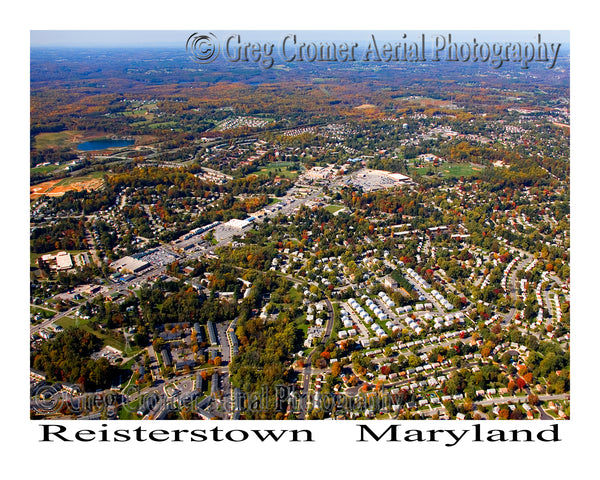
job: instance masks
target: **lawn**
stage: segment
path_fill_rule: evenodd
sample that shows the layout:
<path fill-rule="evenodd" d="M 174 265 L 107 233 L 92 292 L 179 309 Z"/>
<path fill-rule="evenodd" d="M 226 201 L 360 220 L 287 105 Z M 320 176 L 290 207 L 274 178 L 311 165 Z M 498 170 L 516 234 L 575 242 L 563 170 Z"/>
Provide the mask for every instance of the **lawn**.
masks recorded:
<path fill-rule="evenodd" d="M 141 397 L 133 401 L 122 406 L 118 414 L 118 418 L 121 420 L 139 420 L 140 416 L 136 413 L 140 406 L 141 401 Z"/>
<path fill-rule="evenodd" d="M 61 168 L 61 166 L 60 165 L 50 164 L 52 165 L 38 166 L 30 169 L 30 173 L 33 174 L 40 174 L 45 175 L 54 171 Z"/>
<path fill-rule="evenodd" d="M 88 174 L 80 176 L 73 176 L 62 179 L 61 181 L 57 183 L 57 186 L 67 186 L 76 183 L 87 182 L 98 179 L 103 179 L 107 172 L 99 171 L 95 171 Z"/>
<path fill-rule="evenodd" d="M 262 168 L 257 174 L 263 173 L 268 175 L 271 171 L 277 175 L 291 179 L 295 179 L 299 176 L 300 172 L 297 170 L 293 170 L 289 168 L 296 164 L 293 162 L 274 162 Z"/>
<path fill-rule="evenodd" d="M 467 163 L 444 163 L 437 167 L 428 164 L 421 168 L 415 168 L 411 161 L 409 168 L 409 176 L 414 177 L 417 173 L 422 176 L 427 176 L 430 172 L 448 178 L 452 178 L 467 177 L 475 175 L 482 171 L 485 167 L 484 166 Z"/>
<path fill-rule="evenodd" d="M 89 322 L 89 319 L 87 320 L 67 316 L 63 317 L 55 322 L 58 325 L 66 329 L 71 327 L 75 327 L 84 328 L 88 331 L 90 331 L 95 334 L 95 332 L 89 327 L 85 328 Z"/>
<path fill-rule="evenodd" d="M 39 307 L 35 307 L 31 306 L 30 309 L 30 313 L 34 315 L 39 314 L 44 318 L 42 319 L 47 319 L 51 318 L 56 314 L 56 310 L 47 309 Z M 36 323 L 38 322 L 33 322 Z"/>
<path fill-rule="evenodd" d="M 130 352 L 125 352 L 125 345 L 123 340 L 114 338 L 97 330 L 94 330 L 89 324 L 90 320 L 68 317 L 63 317 L 55 323 L 66 329 L 73 326 L 80 328 L 94 335 L 102 340 L 103 344 L 117 349 L 123 353 L 123 356 Z"/>
<path fill-rule="evenodd" d="M 155 123 L 149 124 L 148 127 L 151 128 L 173 128 L 178 126 L 178 123 L 175 121 L 166 121 L 168 122 Z"/>
<path fill-rule="evenodd" d="M 327 211 L 333 214 L 345 208 L 343 205 L 328 205 L 324 207 Z"/>
<path fill-rule="evenodd" d="M 156 116 L 152 113 L 147 112 L 146 114 L 147 110 L 139 110 L 137 111 L 128 111 L 122 112 L 122 115 L 128 117 L 139 117 L 144 119 L 139 122 L 142 123 L 145 121 L 149 121 L 150 122 L 154 120 Z"/>
<path fill-rule="evenodd" d="M 468 163 L 457 163 L 451 164 L 444 164 L 440 167 L 439 167 L 443 175 L 447 177 L 453 177 L 470 176 L 482 171 L 484 167 Z"/>
<path fill-rule="evenodd" d="M 302 338 L 306 340 L 309 323 L 308 325 L 305 319 L 305 315 L 296 319 L 295 322 L 296 329 L 302 332 Z"/>
<path fill-rule="evenodd" d="M 64 131 L 60 132 L 48 132 L 40 133 L 35 136 L 34 143 L 35 148 L 40 149 L 44 149 L 54 147 L 63 147 L 72 142 L 72 138 L 78 132 L 70 131 Z"/>

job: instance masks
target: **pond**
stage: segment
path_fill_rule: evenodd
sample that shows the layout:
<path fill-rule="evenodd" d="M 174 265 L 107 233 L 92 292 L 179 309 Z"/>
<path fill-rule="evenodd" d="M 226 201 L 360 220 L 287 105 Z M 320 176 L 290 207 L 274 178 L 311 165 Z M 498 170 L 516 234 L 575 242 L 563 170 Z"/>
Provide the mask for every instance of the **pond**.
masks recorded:
<path fill-rule="evenodd" d="M 103 150 L 113 148 L 117 148 L 129 146 L 135 144 L 134 140 L 128 140 L 122 139 L 118 140 L 106 139 L 101 139 L 99 140 L 93 140 L 81 143 L 77 145 L 77 149 L 83 151 L 90 151 Z"/>

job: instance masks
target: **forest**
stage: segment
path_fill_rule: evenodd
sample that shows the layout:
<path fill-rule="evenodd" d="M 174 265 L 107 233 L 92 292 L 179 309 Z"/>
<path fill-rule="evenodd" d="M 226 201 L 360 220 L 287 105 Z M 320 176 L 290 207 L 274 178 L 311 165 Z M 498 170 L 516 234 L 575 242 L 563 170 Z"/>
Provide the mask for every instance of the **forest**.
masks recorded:
<path fill-rule="evenodd" d="M 39 351 L 32 351 L 32 366 L 47 373 L 49 382 L 67 382 L 81 385 L 84 390 L 93 390 L 97 388 L 106 388 L 110 386 L 116 372 L 116 368 L 110 365 L 107 359 L 102 357 L 96 361 L 88 357 L 102 348 L 102 341 L 96 336 L 82 329 L 72 327 L 57 334 L 55 338 L 41 344 Z"/>
<path fill-rule="evenodd" d="M 56 250 L 84 250 L 88 248 L 85 238 L 84 223 L 81 219 L 67 218 L 62 218 L 51 225 L 34 228 L 31 233 L 31 251 L 34 253 L 44 253 Z"/>

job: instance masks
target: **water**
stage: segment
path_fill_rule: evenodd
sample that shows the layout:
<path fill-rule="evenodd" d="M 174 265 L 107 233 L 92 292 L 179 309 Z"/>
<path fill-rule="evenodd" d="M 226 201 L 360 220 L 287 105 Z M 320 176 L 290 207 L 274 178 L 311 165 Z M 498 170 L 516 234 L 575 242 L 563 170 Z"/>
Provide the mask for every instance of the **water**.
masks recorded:
<path fill-rule="evenodd" d="M 76 149 L 83 151 L 90 151 L 103 150 L 112 148 L 116 148 L 129 146 L 135 143 L 133 140 L 118 140 L 105 139 L 101 140 L 95 140 L 84 142 L 78 145 Z"/>

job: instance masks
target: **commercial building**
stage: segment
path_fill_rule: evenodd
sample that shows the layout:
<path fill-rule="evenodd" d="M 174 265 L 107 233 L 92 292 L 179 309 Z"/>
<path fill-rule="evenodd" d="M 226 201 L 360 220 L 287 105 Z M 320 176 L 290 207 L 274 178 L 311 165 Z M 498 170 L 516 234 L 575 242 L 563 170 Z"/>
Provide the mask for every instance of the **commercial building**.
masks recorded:
<path fill-rule="evenodd" d="M 120 272 L 130 272 L 134 274 L 140 273 L 151 266 L 148 262 L 134 258 L 130 256 L 127 256 L 113 262 L 110 266 L 114 269 Z"/>
<path fill-rule="evenodd" d="M 49 266 L 50 269 L 60 271 L 68 270 L 73 268 L 73 263 L 71 255 L 67 252 L 63 251 L 56 254 L 57 255 L 48 254 L 41 256 L 39 261 Z"/>

